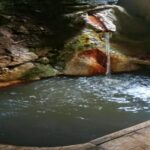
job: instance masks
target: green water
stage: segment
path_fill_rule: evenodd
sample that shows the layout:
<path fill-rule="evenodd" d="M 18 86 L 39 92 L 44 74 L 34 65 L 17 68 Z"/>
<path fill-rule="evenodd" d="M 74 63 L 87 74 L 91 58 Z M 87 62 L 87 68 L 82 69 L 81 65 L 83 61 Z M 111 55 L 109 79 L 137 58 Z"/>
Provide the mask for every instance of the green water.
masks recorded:
<path fill-rule="evenodd" d="M 0 143 L 4 143 L 20 145 L 35 146 L 56 146 L 73 144 L 85 142 L 107 134 L 133 125 L 150 119 L 150 76 L 143 74 L 123 74 L 119 75 L 113 75 L 109 78 L 104 76 L 71 78 L 63 77 L 56 77 L 45 80 L 22 85 L 20 85 L 4 89 L 0 89 Z"/>

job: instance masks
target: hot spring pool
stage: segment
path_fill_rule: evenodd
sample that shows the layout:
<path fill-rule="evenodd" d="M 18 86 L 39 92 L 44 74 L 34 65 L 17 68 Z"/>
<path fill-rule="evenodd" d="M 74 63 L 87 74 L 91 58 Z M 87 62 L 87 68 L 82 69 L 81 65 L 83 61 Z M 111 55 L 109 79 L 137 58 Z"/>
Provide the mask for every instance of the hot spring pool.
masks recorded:
<path fill-rule="evenodd" d="M 0 89 L 0 143 L 31 146 L 55 146 L 75 144 L 85 142 L 107 134 L 141 122 L 150 119 L 150 76 L 143 74 L 123 74 L 119 75 L 113 75 L 110 77 L 101 76 L 72 78 L 64 77 L 56 77 L 40 81 L 22 85 L 19 85 L 3 89 Z"/>

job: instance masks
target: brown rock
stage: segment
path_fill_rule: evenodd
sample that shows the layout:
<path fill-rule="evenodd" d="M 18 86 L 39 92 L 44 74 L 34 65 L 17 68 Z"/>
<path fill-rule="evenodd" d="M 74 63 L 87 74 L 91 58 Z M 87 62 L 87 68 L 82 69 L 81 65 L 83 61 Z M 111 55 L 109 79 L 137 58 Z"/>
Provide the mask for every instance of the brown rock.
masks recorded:
<path fill-rule="evenodd" d="M 8 87 L 9 86 L 16 85 L 24 82 L 20 80 L 15 80 L 15 81 L 1 82 L 0 83 L 0 88 Z M 0 147 L 1 149 L 1 145 Z"/>
<path fill-rule="evenodd" d="M 103 31 L 107 31 L 108 30 L 102 20 L 101 22 L 101 19 L 96 17 L 97 16 L 91 15 L 90 14 L 87 18 L 88 23 L 92 25 L 93 26 L 94 26 L 100 30 Z"/>
<path fill-rule="evenodd" d="M 5 67 L 9 65 L 11 61 L 11 57 L 9 56 L 0 56 L 0 67 Z"/>
<path fill-rule="evenodd" d="M 87 50 L 82 52 L 75 55 L 72 59 L 66 66 L 66 68 L 64 72 L 67 75 L 75 75 L 90 76 L 100 74 L 105 74 L 106 70 L 106 64 L 107 58 L 105 54 L 101 51 L 98 49 L 89 49 L 91 50 Z"/>
<path fill-rule="evenodd" d="M 133 59 L 131 58 L 126 56 L 118 53 L 119 54 L 113 54 L 111 57 L 111 71 L 115 73 L 124 72 L 134 71 L 139 69 L 139 65 L 136 64 L 131 61 Z"/>
<path fill-rule="evenodd" d="M 8 70 L 7 72 L 0 74 L 0 82 L 14 81 L 20 79 L 24 73 L 28 71 L 33 68 L 34 68 L 34 64 L 32 63 L 26 63 L 24 64 L 19 66 L 14 68 L 15 69 Z"/>
<path fill-rule="evenodd" d="M 12 60 L 10 64 L 9 65 L 9 66 L 13 66 L 27 62 L 36 60 L 38 57 L 37 55 L 32 52 L 29 52 L 28 49 L 18 46 L 12 45 L 9 49 L 9 50 L 11 53 Z"/>

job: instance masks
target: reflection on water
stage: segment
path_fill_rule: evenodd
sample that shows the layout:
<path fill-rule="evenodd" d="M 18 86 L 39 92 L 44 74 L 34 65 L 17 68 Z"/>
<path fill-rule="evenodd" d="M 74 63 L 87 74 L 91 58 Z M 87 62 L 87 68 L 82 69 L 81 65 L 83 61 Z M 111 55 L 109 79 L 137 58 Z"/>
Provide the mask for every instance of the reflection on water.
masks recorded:
<path fill-rule="evenodd" d="M 24 85 L 20 85 L 18 86 L 0 90 L 0 143 L 8 143 L 22 145 L 31 145 L 48 146 L 65 145 L 85 142 L 89 140 L 109 133 L 132 125 L 146 120 L 150 119 L 150 80 L 149 76 L 141 75 L 124 74 L 122 75 L 112 75 L 110 79 L 104 76 L 75 78 L 57 77 Z"/>

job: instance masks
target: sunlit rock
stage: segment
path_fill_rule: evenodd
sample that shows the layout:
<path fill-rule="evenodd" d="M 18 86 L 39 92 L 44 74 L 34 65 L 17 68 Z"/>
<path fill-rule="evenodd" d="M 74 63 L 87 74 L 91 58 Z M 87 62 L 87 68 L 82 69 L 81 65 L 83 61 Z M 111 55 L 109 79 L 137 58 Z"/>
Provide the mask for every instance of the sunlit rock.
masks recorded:
<path fill-rule="evenodd" d="M 116 30 L 116 25 L 114 24 L 114 20 L 116 20 L 116 16 L 114 15 L 112 11 L 114 10 L 111 9 L 105 9 L 107 10 L 103 10 L 99 12 L 98 10 L 97 12 L 90 14 L 86 14 L 84 17 L 85 21 L 86 19 L 87 24 L 88 24 L 92 26 L 96 29 L 101 31 L 106 32 L 110 31 L 115 32 Z"/>

